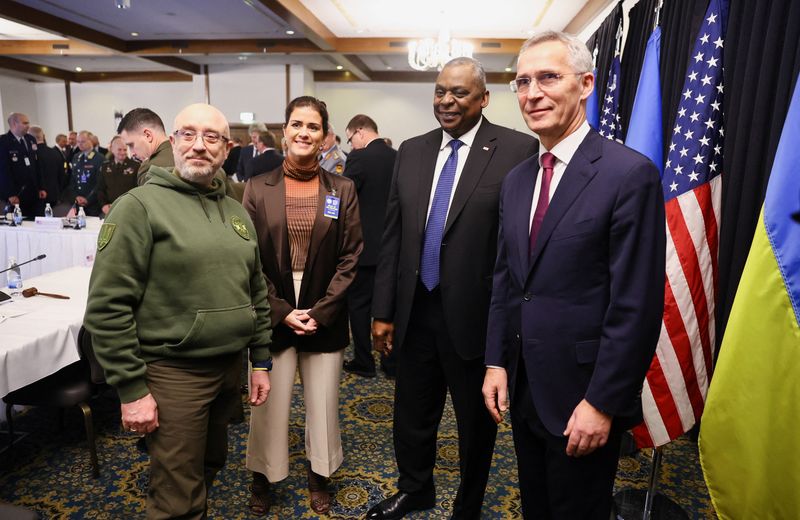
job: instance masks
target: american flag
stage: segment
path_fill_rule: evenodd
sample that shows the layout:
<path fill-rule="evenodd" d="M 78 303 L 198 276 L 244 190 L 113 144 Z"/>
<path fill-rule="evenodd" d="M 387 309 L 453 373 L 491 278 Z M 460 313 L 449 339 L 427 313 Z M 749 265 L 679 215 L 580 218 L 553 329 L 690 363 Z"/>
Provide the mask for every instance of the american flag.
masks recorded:
<path fill-rule="evenodd" d="M 621 142 L 623 134 L 618 110 L 620 94 L 619 84 L 620 72 L 620 60 L 619 55 L 615 55 L 610 65 L 603 105 L 601 109 L 599 131 L 600 135 L 612 140 L 617 140 Z"/>
<path fill-rule="evenodd" d="M 642 391 L 645 422 L 633 430 L 638 446 L 662 446 L 691 429 L 702 413 L 711 375 L 715 343 L 714 313 L 717 289 L 717 264 L 719 237 L 724 130 L 722 126 L 723 76 L 723 37 L 727 0 L 711 0 L 693 49 L 672 134 L 662 181 L 666 210 L 667 248 L 665 287 L 665 304 L 660 339 Z"/>

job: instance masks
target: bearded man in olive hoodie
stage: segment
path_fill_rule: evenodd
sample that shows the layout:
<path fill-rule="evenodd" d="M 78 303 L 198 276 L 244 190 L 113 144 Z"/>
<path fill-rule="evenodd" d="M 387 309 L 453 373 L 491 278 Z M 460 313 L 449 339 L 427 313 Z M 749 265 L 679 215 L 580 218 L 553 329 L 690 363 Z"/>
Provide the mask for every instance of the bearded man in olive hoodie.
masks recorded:
<path fill-rule="evenodd" d="M 147 499 L 147 518 L 205 518 L 207 514 L 206 494 L 217 472 L 223 467 L 227 450 L 227 422 L 239 398 L 240 351 L 248 347 L 254 368 L 250 380 L 250 405 L 262 405 L 268 396 L 271 336 L 266 282 L 262 274 L 254 226 L 242 205 L 225 195 L 225 187 L 215 175 L 224 161 L 229 147 L 229 127 L 222 113 L 207 104 L 189 105 L 177 115 L 170 139 L 174 153 L 175 169 L 150 166 L 148 183 L 124 194 L 115 202 L 98 236 L 98 250 L 90 283 L 85 326 L 92 336 L 95 352 L 109 382 L 120 394 L 123 427 L 138 434 L 145 434 L 151 459 L 150 484 Z"/>

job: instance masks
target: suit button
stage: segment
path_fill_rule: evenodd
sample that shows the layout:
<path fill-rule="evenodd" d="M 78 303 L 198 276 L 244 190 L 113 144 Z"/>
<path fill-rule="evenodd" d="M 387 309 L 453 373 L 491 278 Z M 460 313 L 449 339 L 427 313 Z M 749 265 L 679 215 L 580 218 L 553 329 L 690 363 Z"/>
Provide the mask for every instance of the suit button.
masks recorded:
<path fill-rule="evenodd" d="M 525 293 L 524 297 L 523 298 L 526 302 L 531 300 L 532 299 L 532 295 L 529 293 Z"/>
<path fill-rule="evenodd" d="M 516 334 L 515 337 L 515 339 L 518 343 L 521 339 L 520 334 Z"/>

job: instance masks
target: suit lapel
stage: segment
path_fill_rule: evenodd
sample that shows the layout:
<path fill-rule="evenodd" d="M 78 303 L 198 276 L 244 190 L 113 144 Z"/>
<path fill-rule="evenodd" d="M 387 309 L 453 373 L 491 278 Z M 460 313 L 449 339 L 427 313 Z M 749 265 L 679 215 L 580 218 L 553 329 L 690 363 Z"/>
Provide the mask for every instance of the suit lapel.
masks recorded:
<path fill-rule="evenodd" d="M 575 200 L 598 172 L 593 163 L 601 157 L 600 143 L 595 141 L 595 137 L 602 139 L 602 137 L 595 136 L 594 132 L 590 132 L 581 144 L 572 158 L 549 205 L 540 229 L 534 249 L 530 257 L 528 278 L 556 226 L 569 210 Z"/>
<path fill-rule="evenodd" d="M 504 224 L 512 222 L 517 228 L 508 231 L 515 233 L 517 246 L 521 277 L 525 277 L 529 269 L 530 215 L 531 207 L 535 185 L 538 175 L 538 154 L 525 163 L 528 171 L 523 175 L 519 184 L 514 191 L 513 199 L 515 203 L 513 207 L 504 208 L 504 214 L 508 216 L 504 220 Z"/>
<path fill-rule="evenodd" d="M 332 187 L 329 183 L 323 172 L 319 177 L 318 200 L 316 213 L 311 235 L 305 269 L 308 273 L 313 269 L 314 263 L 318 254 L 321 243 L 332 224 L 333 219 L 324 216 L 325 200 L 326 196 L 332 193 Z M 307 284 L 301 284 L 300 299 L 302 301 Z M 336 196 L 341 197 L 341 193 L 337 193 Z M 344 208 L 340 208 L 340 215 Z"/>
<path fill-rule="evenodd" d="M 286 199 L 284 178 L 281 170 L 277 169 L 264 176 L 265 190 L 264 203 L 264 212 L 270 236 L 278 261 L 278 268 L 280 273 L 291 271 L 291 256 L 289 248 L 287 223 L 286 218 Z M 294 300 L 294 291 L 286 291 L 285 295 L 290 301 Z"/>
<path fill-rule="evenodd" d="M 442 236 L 446 235 L 462 210 L 484 172 L 496 148 L 495 137 L 489 122 L 484 120 L 477 132 L 458 182 L 448 213 L 446 224 Z"/>
<path fill-rule="evenodd" d="M 441 130 L 430 133 L 421 154 L 420 161 L 418 195 L 418 232 L 420 237 L 424 233 L 427 217 L 428 206 L 433 188 L 432 184 L 441 143 Z"/>

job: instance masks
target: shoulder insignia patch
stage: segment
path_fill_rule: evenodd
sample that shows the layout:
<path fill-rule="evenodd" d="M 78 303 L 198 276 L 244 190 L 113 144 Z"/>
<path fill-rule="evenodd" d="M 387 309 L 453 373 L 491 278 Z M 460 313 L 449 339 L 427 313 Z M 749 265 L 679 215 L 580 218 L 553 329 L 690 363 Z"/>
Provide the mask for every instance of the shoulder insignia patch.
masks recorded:
<path fill-rule="evenodd" d="M 246 240 L 250 240 L 250 235 L 246 225 L 239 216 L 233 216 L 231 220 L 231 224 L 235 232 L 241 237 Z"/>
<path fill-rule="evenodd" d="M 341 164 L 337 164 L 336 167 L 336 172 L 334 173 L 341 174 L 343 173 L 344 166 Z"/>
<path fill-rule="evenodd" d="M 97 249 L 100 251 L 104 249 L 108 244 L 110 242 L 117 224 L 111 223 L 103 223 L 99 232 L 98 237 Z"/>
<path fill-rule="evenodd" d="M 87 155 L 88 159 L 92 159 L 94 157 L 95 153 L 93 150 L 92 152 L 91 152 Z"/>

